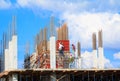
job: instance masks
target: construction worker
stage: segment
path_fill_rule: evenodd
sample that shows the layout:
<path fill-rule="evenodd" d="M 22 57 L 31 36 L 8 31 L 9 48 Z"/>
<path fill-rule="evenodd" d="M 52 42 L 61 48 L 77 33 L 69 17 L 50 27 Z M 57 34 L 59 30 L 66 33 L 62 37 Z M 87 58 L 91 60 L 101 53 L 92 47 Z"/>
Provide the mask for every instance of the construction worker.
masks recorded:
<path fill-rule="evenodd" d="M 75 46 L 76 45 L 72 44 L 72 49 L 75 53 L 76 49 Z"/>
<path fill-rule="evenodd" d="M 61 41 L 59 44 L 59 54 L 63 56 L 64 56 L 64 47 Z"/>

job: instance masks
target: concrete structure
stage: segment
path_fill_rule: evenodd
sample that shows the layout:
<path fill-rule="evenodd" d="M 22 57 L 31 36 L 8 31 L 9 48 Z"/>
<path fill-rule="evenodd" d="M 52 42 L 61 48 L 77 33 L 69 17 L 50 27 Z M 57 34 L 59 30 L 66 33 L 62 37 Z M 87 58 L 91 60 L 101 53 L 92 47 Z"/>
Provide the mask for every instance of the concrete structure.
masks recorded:
<path fill-rule="evenodd" d="M 74 58 L 75 67 L 73 68 L 81 69 L 81 57 L 82 59 L 81 54 L 81 46 L 79 41 L 77 44 L 77 47 L 75 51 L 75 60 Z"/>
<path fill-rule="evenodd" d="M 92 38 L 93 50 L 93 67 L 91 68 L 96 68 L 97 70 L 98 64 L 97 66 L 98 58 L 96 45 L 96 35 L 97 34 L 93 33 Z"/>
<path fill-rule="evenodd" d="M 103 46 L 102 35 L 102 31 L 101 29 L 98 33 L 98 68 L 100 69 L 104 69 L 104 51 Z"/>
<path fill-rule="evenodd" d="M 10 37 L 9 38 L 10 40 L 8 44 L 9 44 L 8 47 L 8 51 L 9 51 L 7 55 L 6 54 L 5 59 L 8 59 L 6 63 L 5 62 L 5 66 L 7 62 L 7 64 L 6 68 L 8 68 L 4 70 L 15 69 L 17 69 L 17 64 L 18 66 L 17 61 L 17 37 L 16 33 L 15 26 L 13 26 L 12 30 L 9 31 L 13 33 L 10 33 Z M 14 25 L 15 21 L 14 18 L 12 22 Z"/>
<path fill-rule="evenodd" d="M 88 68 L 82 68 L 83 59 L 84 60 L 88 60 L 81 57 L 81 46 L 79 41 L 77 44 L 76 51 L 75 49 L 73 55 L 74 53 L 74 56 L 71 62 L 70 53 L 71 53 L 70 48 L 69 50 L 70 45 L 68 37 L 68 31 L 67 24 L 62 24 L 64 25 L 57 29 L 57 39 L 56 41 L 56 36 L 54 30 L 55 30 L 54 26 L 53 19 L 51 19 L 51 27 L 50 36 L 48 36 L 46 28 L 39 30 L 41 31 L 37 34 L 34 49 L 35 47 L 35 51 L 30 56 L 29 49 L 29 44 L 27 47 L 26 54 L 24 62 L 25 63 L 24 66 L 25 69 L 19 70 L 17 70 L 17 38 L 15 24 L 15 17 L 13 17 L 13 21 L 12 26 L 13 26 L 12 31 L 8 32 L 10 33 L 10 37 L 8 43 L 8 48 L 6 45 L 6 39 L 3 35 L 3 40 L 2 51 L 4 58 L 4 72 L 0 73 L 0 81 L 120 81 L 120 70 L 118 69 L 104 69 L 104 57 L 102 39 L 102 31 L 100 30 L 98 34 L 98 52 L 97 50 L 96 39 L 96 35 L 94 32 L 92 36 L 93 49 L 92 53 L 93 57 L 93 65 L 90 69 Z M 64 47 L 62 50 L 64 53 L 65 54 L 61 56 L 59 53 L 58 46 L 59 41 L 63 43 Z M 68 65 L 74 61 L 73 66 L 74 64 L 73 68 L 69 67 Z M 47 41 L 47 36 L 50 39 L 48 40 Z M 2 61 L 0 57 L 0 62 Z"/>
<path fill-rule="evenodd" d="M 17 69 L 17 41 L 16 26 L 15 25 L 16 19 L 14 15 L 12 22 L 12 28 L 10 24 L 10 26 L 7 34 L 5 33 L 3 34 L 3 38 L 2 51 L 1 55 L 2 53 L 2 63 L 0 64 L 0 68 L 2 68 L 1 71 L 5 71 Z"/>
<path fill-rule="evenodd" d="M 12 56 L 13 52 L 12 41 L 10 41 L 9 44 L 8 49 L 9 47 L 9 54 L 8 52 L 9 56 L 9 60 L 8 65 L 9 63 L 8 68 L 9 69 L 7 70 L 12 69 L 12 64 L 13 66 L 12 62 L 13 64 L 13 57 Z M 6 58 L 6 57 L 5 56 L 5 58 Z"/>
<path fill-rule="evenodd" d="M 4 63 L 4 69 L 5 71 L 9 69 L 9 50 L 7 49 L 5 49 L 5 53 L 4 58 L 5 56 L 4 61 L 5 65 Z"/>
<path fill-rule="evenodd" d="M 52 69 L 56 69 L 56 41 L 54 36 L 53 36 L 51 37 L 50 38 L 50 68 Z"/>
<path fill-rule="evenodd" d="M 18 59 L 17 53 L 17 35 L 13 35 L 12 40 L 13 44 L 13 48 L 11 49 L 13 49 L 13 53 L 11 57 L 13 57 L 12 65 L 13 63 L 12 68 L 13 69 L 17 69 L 18 61 L 17 57 Z"/>
<path fill-rule="evenodd" d="M 81 60 L 82 61 L 81 57 L 82 59 L 81 54 L 81 47 L 80 42 L 77 43 L 78 55 L 78 68 L 81 69 L 82 68 L 81 65 L 82 65 L 81 62 L 82 64 Z"/>
<path fill-rule="evenodd" d="M 9 76 L 9 81 L 18 81 L 18 74 L 14 73 L 13 74 Z"/>
<path fill-rule="evenodd" d="M 11 81 L 120 81 L 120 69 L 106 69 L 102 70 L 96 69 L 86 69 L 88 70 L 80 69 L 32 69 L 26 70 L 28 69 L 24 69 L 22 70 L 14 70 L 14 71 L 12 70 L 1 73 L 0 74 L 0 80 L 3 81 L 10 81 L 10 77 L 8 76 L 13 76 L 12 79 L 15 79 Z M 56 73 L 56 75 L 50 75 L 53 74 Z M 53 77 L 56 76 L 56 78 Z"/>
<path fill-rule="evenodd" d="M 103 48 L 98 48 L 98 57 L 99 55 L 98 60 L 98 68 L 100 69 L 104 69 L 104 57 Z"/>
<path fill-rule="evenodd" d="M 94 50 L 92 51 L 93 55 L 93 67 L 91 68 L 97 69 L 98 67 L 98 61 L 97 50 Z"/>

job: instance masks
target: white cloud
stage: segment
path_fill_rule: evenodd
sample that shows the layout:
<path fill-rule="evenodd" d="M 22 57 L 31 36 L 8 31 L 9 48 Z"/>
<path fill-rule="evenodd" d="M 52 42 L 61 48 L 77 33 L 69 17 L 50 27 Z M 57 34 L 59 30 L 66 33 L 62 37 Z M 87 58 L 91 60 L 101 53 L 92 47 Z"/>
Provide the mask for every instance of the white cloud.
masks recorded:
<path fill-rule="evenodd" d="M 114 67 L 113 66 L 113 65 L 109 59 L 105 57 L 104 56 L 104 60 L 105 64 L 104 64 L 106 69 L 107 67 L 108 69 L 111 68 L 116 68 Z"/>
<path fill-rule="evenodd" d="M 93 66 L 93 53 L 91 52 L 86 51 L 81 55 L 82 59 L 82 68 L 86 69 L 94 67 Z M 113 66 L 110 61 L 110 60 L 104 57 L 104 62 L 105 68 L 112 68 Z"/>
<path fill-rule="evenodd" d="M 76 43 L 74 42 L 80 41 L 82 45 L 82 48 L 91 48 L 92 46 L 92 33 L 94 32 L 98 33 L 98 30 L 102 29 L 103 31 L 103 41 L 104 47 L 111 48 L 119 49 L 120 47 L 120 45 L 118 45 L 120 42 L 120 34 L 119 36 L 120 32 L 120 16 L 119 14 L 103 13 L 90 13 L 86 12 L 86 13 L 73 14 L 69 13 L 64 13 L 61 17 L 60 16 L 61 20 L 65 20 L 67 22 L 69 29 L 69 35 L 71 42 Z"/>
<path fill-rule="evenodd" d="M 82 61 L 82 68 L 87 68 L 85 69 L 92 68 L 93 63 L 92 65 L 93 62 L 92 57 L 92 53 L 87 51 L 85 51 L 82 55 L 81 53 Z"/>
<path fill-rule="evenodd" d="M 118 12 L 118 11 L 120 8 L 119 6 L 120 2 L 119 0 L 96 0 L 98 1 L 91 0 L 93 1 L 87 0 L 52 0 L 17 0 L 17 4 L 22 7 L 26 7 L 30 8 L 38 14 L 38 13 L 42 14 L 41 13 L 40 9 L 47 10 L 57 13 L 58 12 L 60 12 L 60 16 L 58 17 L 62 20 L 64 20 L 68 23 L 70 36 L 71 41 L 76 42 L 76 41 L 80 41 L 84 49 L 85 48 L 91 48 L 92 42 L 91 36 L 93 32 L 97 32 L 99 29 L 103 29 L 103 34 L 104 46 L 108 48 L 120 48 L 120 46 L 117 44 L 120 43 L 120 38 L 119 33 L 120 27 L 120 16 L 119 14 L 105 13 L 101 13 L 104 12 Z M 48 15 L 48 12 L 44 12 L 47 13 Z M 94 12 L 94 13 L 92 13 L 90 12 Z M 95 13 L 95 12 L 99 12 L 97 13 Z M 43 10 L 42 12 L 44 13 Z"/>
<path fill-rule="evenodd" d="M 114 56 L 114 59 L 120 59 L 120 52 L 119 52 L 117 53 L 116 53 L 112 56 Z"/>
<path fill-rule="evenodd" d="M 59 11 L 66 11 L 68 9 L 68 12 L 69 10 L 74 10 L 76 8 L 74 5 L 72 5 L 73 3 L 70 3 L 68 2 L 68 3 L 64 2 L 64 0 L 61 0 L 61 1 L 60 0 L 57 0 L 57 1 L 55 0 L 52 1 L 51 0 L 17 0 L 17 4 L 22 7 L 28 7 L 28 8 L 32 8 L 32 9 L 45 9 L 45 10 L 49 10 L 49 11 L 57 12 L 58 11 L 59 12 Z M 82 4 L 83 5 L 83 4 Z M 69 9 L 68 8 L 69 8 Z"/>
<path fill-rule="evenodd" d="M 34 9 L 38 8 L 42 9 L 40 8 L 48 10 L 55 12 L 57 11 L 60 12 L 79 12 L 83 11 L 98 12 L 105 12 L 103 11 L 112 12 L 118 12 L 120 8 L 119 5 L 120 4 L 119 0 L 113 0 L 115 1 L 111 0 L 103 0 L 105 1 L 101 0 L 94 1 L 94 0 L 93 1 L 87 0 L 51 0 L 53 1 L 49 0 L 17 0 L 17 4 L 18 4 L 23 7 L 28 7 Z"/>
<path fill-rule="evenodd" d="M 4 0 L 0 0 L 0 9 L 5 9 L 10 8 L 11 4 L 11 2 L 7 0 L 8 1 Z"/>

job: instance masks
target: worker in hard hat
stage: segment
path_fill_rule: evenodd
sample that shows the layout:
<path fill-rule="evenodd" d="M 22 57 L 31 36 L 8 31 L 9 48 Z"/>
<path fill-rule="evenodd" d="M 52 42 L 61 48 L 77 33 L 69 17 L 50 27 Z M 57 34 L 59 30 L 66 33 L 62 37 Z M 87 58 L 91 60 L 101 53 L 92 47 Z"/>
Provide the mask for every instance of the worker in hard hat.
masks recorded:
<path fill-rule="evenodd" d="M 63 56 L 64 56 L 64 46 L 62 42 L 59 43 L 59 49 L 58 47 L 59 51 L 59 54 Z"/>

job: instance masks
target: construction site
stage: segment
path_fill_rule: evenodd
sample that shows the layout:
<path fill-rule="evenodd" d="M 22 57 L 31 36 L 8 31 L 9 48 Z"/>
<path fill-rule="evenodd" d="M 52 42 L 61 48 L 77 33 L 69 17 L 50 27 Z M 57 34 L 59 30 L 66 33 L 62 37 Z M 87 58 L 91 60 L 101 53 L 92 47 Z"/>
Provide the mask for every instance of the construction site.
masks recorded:
<path fill-rule="evenodd" d="M 56 28 L 55 29 L 54 22 L 54 17 L 51 17 L 50 21 L 50 25 L 49 28 L 45 27 L 42 30 L 41 28 L 39 33 L 35 36 L 34 47 L 34 51 L 31 53 L 29 53 L 29 44 L 26 45 L 26 49 L 24 63 L 24 67 L 23 69 L 19 69 L 17 68 L 18 62 L 18 42 L 17 40 L 19 36 L 17 36 L 16 27 L 16 16 L 13 16 L 12 22 L 9 28 L 8 33 L 4 33 L 3 35 L 3 39 L 1 41 L 0 46 L 2 47 L 0 50 L 0 81 L 120 81 L 120 69 L 112 69 L 114 68 L 107 69 L 105 68 L 104 57 L 103 38 L 102 29 L 98 31 L 98 40 L 95 32 L 91 33 L 92 35 L 91 39 L 92 41 L 92 49 L 93 47 L 92 53 L 94 57 L 93 56 L 93 60 L 92 67 L 87 69 L 86 69 L 82 67 L 83 61 L 81 54 L 81 50 L 82 46 L 81 45 L 80 40 L 75 44 L 71 44 L 69 37 L 69 30 L 67 24 L 68 23 L 63 23 L 60 27 Z"/>

